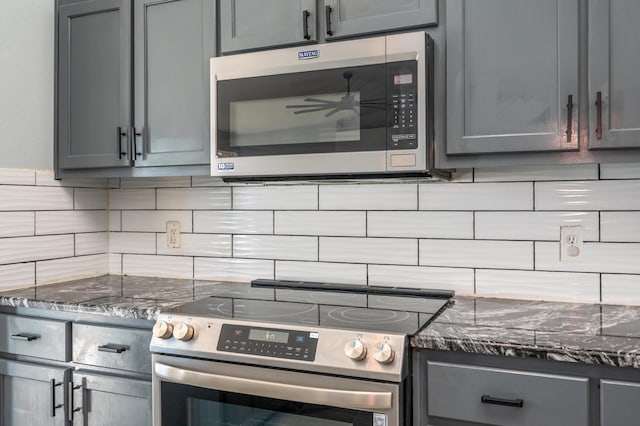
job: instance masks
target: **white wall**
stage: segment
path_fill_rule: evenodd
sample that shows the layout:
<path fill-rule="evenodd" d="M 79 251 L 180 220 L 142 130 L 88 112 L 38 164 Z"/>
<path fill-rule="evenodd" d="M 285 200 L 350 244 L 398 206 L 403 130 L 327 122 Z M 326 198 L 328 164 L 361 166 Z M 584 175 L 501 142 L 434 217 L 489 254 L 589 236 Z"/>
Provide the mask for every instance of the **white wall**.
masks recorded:
<path fill-rule="evenodd" d="M 54 70 L 54 0 L 2 0 L 0 18 L 0 146 L 1 150 L 0 167 L 53 169 L 53 104 Z"/>

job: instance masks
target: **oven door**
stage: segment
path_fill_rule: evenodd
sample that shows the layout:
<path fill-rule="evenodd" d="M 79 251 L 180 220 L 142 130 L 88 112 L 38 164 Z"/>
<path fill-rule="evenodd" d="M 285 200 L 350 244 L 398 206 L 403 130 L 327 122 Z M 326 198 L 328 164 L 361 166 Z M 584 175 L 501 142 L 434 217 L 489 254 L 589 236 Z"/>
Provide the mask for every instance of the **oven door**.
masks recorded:
<path fill-rule="evenodd" d="M 359 380 L 241 365 L 158 355 L 153 355 L 153 396 L 154 426 L 256 426 L 261 425 L 284 426 L 372 426 L 399 426 L 402 422 L 400 410 L 400 385 Z"/>

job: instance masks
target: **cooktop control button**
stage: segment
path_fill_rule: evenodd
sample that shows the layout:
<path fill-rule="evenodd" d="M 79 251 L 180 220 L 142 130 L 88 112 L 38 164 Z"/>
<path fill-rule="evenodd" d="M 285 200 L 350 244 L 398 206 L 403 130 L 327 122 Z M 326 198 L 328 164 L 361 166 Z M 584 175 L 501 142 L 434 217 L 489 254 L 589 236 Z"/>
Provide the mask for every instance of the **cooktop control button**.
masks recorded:
<path fill-rule="evenodd" d="M 152 331 L 154 337 L 163 339 L 167 339 L 172 336 L 173 328 L 172 324 L 166 322 L 159 319 L 155 324 Z"/>
<path fill-rule="evenodd" d="M 374 347 L 373 356 L 375 360 L 381 364 L 386 364 L 390 363 L 394 360 L 395 354 L 392 348 L 387 341 L 377 343 Z"/>
<path fill-rule="evenodd" d="M 358 339 L 355 339 L 348 341 L 344 348 L 345 355 L 351 359 L 356 361 L 361 360 L 365 358 L 367 354 L 367 349 L 365 345 Z"/>
<path fill-rule="evenodd" d="M 185 323 L 181 323 L 176 326 L 173 331 L 173 336 L 177 339 L 183 341 L 187 341 L 191 340 L 194 334 L 194 330 L 192 326 Z"/>

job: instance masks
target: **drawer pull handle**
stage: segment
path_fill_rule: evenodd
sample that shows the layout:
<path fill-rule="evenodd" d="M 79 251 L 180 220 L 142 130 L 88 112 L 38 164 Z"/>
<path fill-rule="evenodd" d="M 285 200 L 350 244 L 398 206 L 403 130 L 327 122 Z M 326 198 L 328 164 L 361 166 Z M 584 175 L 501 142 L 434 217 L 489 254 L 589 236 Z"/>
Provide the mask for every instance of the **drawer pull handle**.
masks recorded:
<path fill-rule="evenodd" d="M 488 404 L 505 406 L 512 407 L 521 408 L 525 405 L 523 399 L 505 399 L 492 397 L 488 395 L 482 395 L 481 400 L 482 404 Z"/>
<path fill-rule="evenodd" d="M 124 352 L 130 348 L 127 346 L 111 344 L 108 344 L 104 345 L 98 346 L 98 351 L 102 352 L 115 353 L 119 354 Z"/>
<path fill-rule="evenodd" d="M 40 336 L 38 335 L 23 333 L 18 333 L 20 334 L 15 334 L 11 335 L 11 339 L 30 342 L 36 340 L 40 338 Z"/>
<path fill-rule="evenodd" d="M 61 408 L 65 405 L 63 404 L 57 404 L 56 401 L 55 388 L 63 385 L 63 382 L 56 383 L 56 379 L 51 379 L 50 382 L 50 393 L 51 407 L 50 416 L 54 418 L 56 414 L 56 410 Z"/>

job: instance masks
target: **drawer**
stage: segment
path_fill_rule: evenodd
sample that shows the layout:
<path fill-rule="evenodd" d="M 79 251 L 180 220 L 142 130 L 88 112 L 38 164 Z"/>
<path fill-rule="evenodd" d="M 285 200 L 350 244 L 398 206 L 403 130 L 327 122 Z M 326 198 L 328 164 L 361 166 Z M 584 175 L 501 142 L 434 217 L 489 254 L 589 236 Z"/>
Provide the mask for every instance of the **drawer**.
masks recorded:
<path fill-rule="evenodd" d="M 601 426 L 616 426 L 637 425 L 640 417 L 640 383 L 635 383 L 607 380 L 601 380 L 600 384 L 601 396 L 600 400 L 601 404 Z"/>
<path fill-rule="evenodd" d="M 73 324 L 73 361 L 77 363 L 143 373 L 151 374 L 151 355 L 149 349 L 151 337 L 151 330 L 146 330 L 83 324 Z"/>
<path fill-rule="evenodd" d="M 10 314 L 0 314 L 0 352 L 44 358 L 59 361 L 69 361 L 71 353 L 69 340 L 71 323 L 66 321 L 29 317 Z"/>
<path fill-rule="evenodd" d="M 427 378 L 428 382 L 428 415 L 432 416 L 494 425 L 521 426 L 558 425 L 568 426 L 588 426 L 588 378 L 532 373 L 513 370 L 497 369 L 436 362 L 428 362 Z"/>

